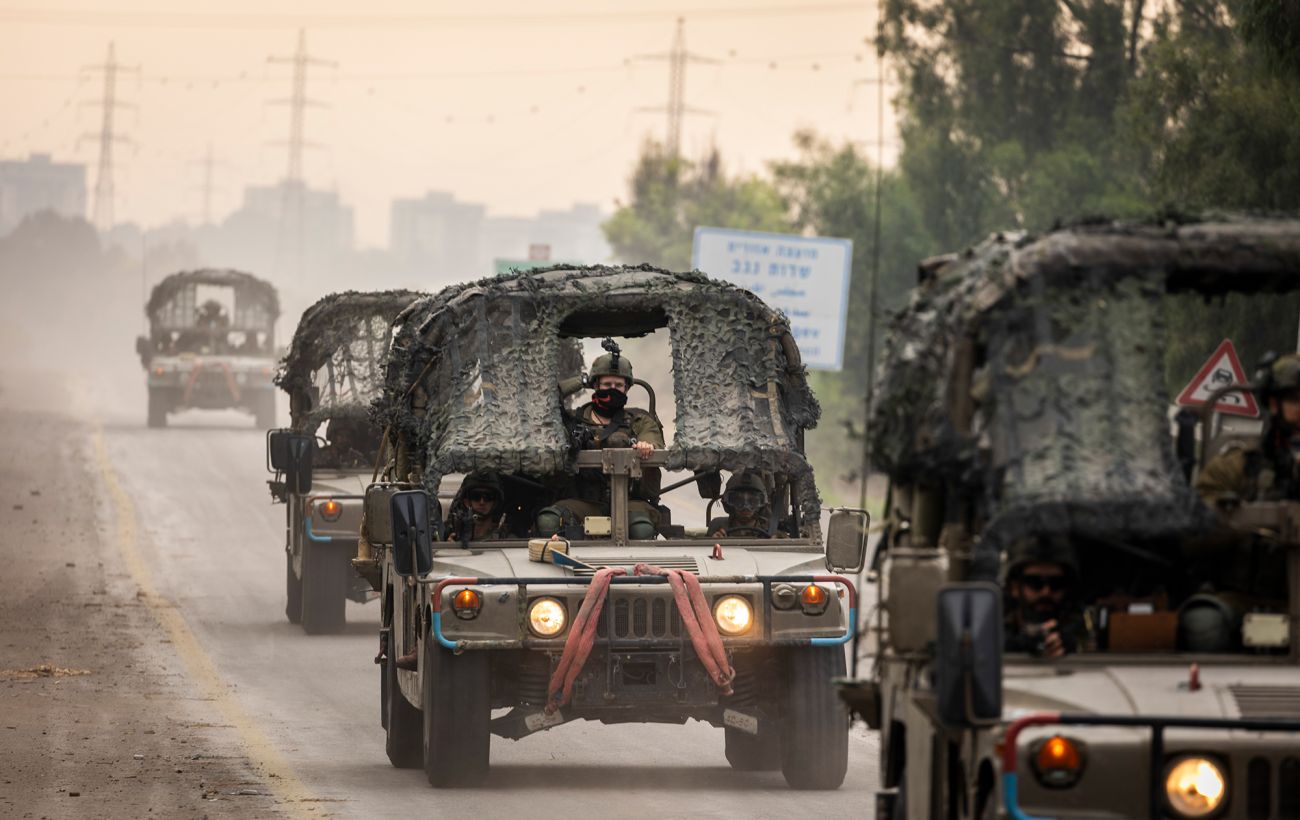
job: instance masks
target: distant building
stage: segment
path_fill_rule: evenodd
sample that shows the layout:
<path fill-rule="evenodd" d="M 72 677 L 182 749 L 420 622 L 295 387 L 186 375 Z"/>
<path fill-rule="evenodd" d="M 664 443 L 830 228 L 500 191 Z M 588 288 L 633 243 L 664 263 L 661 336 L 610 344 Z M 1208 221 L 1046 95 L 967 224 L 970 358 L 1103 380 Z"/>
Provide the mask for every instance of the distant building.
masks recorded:
<path fill-rule="evenodd" d="M 450 192 L 431 191 L 420 199 L 396 199 L 391 206 L 390 249 L 405 270 L 421 274 L 422 280 L 431 284 L 469 279 L 489 275 L 494 271 L 494 259 L 526 260 L 531 250 L 546 249 L 548 259 L 589 263 L 605 262 L 612 254 L 599 227 L 604 218 L 597 205 L 578 204 L 568 210 L 546 210 L 534 217 L 486 216 L 483 204 L 460 202 Z"/>
<path fill-rule="evenodd" d="M 44 210 L 51 210 L 68 217 L 86 218 L 86 170 L 83 164 L 54 162 L 48 154 L 34 153 L 25 160 L 0 160 L 0 236 L 6 235 L 26 216 Z"/>

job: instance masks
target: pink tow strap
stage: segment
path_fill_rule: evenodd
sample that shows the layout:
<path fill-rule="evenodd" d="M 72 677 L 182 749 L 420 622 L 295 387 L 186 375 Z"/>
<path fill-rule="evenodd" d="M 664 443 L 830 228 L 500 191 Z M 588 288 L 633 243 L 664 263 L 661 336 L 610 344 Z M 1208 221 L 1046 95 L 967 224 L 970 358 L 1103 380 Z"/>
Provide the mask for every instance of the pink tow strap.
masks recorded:
<path fill-rule="evenodd" d="M 675 602 L 696 653 L 711 678 L 725 696 L 732 694 L 731 684 L 735 677 L 735 671 L 728 662 L 726 651 L 697 577 L 692 573 L 678 569 L 669 570 L 642 563 L 635 566 L 634 575 L 655 575 L 667 577 L 673 592 Z M 574 684 L 593 648 L 599 616 L 603 608 L 612 577 L 626 575 L 626 570 L 619 568 L 602 568 L 596 572 L 584 598 L 565 643 L 561 658 L 550 680 L 545 712 L 552 713 L 569 702 Z"/>

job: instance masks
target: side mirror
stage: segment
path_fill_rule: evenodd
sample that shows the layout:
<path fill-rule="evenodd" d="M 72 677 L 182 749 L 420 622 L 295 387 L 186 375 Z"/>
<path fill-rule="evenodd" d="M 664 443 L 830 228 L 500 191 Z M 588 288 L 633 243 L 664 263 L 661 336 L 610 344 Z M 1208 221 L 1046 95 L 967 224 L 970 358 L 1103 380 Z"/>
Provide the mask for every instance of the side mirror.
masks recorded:
<path fill-rule="evenodd" d="M 826 565 L 830 571 L 838 573 L 855 573 L 861 570 L 865 562 L 870 520 L 870 514 L 863 510 L 841 509 L 831 513 L 825 544 L 825 555 Z"/>
<path fill-rule="evenodd" d="M 721 496 L 722 492 L 722 482 L 720 473 L 717 470 L 705 473 L 695 473 L 695 479 L 700 497 L 704 499 L 715 499 Z"/>
<path fill-rule="evenodd" d="M 1002 657 L 1004 630 L 1000 590 L 994 584 L 953 584 L 940 590 L 938 597 L 938 632 L 935 663 L 937 704 L 940 721 L 946 726 L 967 728 L 995 723 L 1002 717 Z"/>
<path fill-rule="evenodd" d="M 413 573 L 423 576 L 432 569 L 432 529 L 429 510 L 430 502 L 428 494 L 423 490 L 410 490 L 393 493 L 390 502 L 394 570 L 404 577 Z"/>
<path fill-rule="evenodd" d="M 310 492 L 312 485 L 314 439 L 310 436 L 299 434 L 287 429 L 269 430 L 267 436 L 267 455 L 269 471 L 285 473 L 287 491 L 302 494 Z"/>

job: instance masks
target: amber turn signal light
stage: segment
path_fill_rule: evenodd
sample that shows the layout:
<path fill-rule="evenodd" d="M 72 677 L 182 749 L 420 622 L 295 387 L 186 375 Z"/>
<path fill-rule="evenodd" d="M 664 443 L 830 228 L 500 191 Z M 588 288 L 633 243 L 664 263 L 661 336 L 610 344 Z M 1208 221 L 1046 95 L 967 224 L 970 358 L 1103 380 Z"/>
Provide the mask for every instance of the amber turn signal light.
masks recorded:
<path fill-rule="evenodd" d="M 342 510 L 341 504 L 337 500 L 330 499 L 323 502 L 320 506 L 321 517 L 328 521 L 335 521 L 340 517 Z"/>
<path fill-rule="evenodd" d="M 476 617 L 481 606 L 481 597 L 476 590 L 465 588 L 455 593 L 452 599 L 452 607 L 458 617 L 465 619 Z"/>
<path fill-rule="evenodd" d="M 810 584 L 801 589 L 799 599 L 803 611 L 807 614 L 819 614 L 826 609 L 828 601 L 828 594 L 824 588 L 814 584 Z"/>
<path fill-rule="evenodd" d="M 1083 768 L 1083 752 L 1075 741 L 1055 734 L 1038 745 L 1033 758 L 1035 772 L 1040 782 L 1049 787 L 1060 788 L 1071 786 L 1078 780 Z"/>

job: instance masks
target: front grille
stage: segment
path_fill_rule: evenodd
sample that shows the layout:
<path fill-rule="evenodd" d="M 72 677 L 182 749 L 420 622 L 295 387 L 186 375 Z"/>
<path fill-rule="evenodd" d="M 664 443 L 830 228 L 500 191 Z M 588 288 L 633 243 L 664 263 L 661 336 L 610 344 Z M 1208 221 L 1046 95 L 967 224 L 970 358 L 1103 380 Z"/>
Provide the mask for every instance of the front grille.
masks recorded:
<path fill-rule="evenodd" d="M 1276 788 L 1274 788 L 1273 762 L 1263 757 L 1255 757 L 1247 764 L 1247 780 L 1245 800 L 1247 820 L 1300 820 L 1300 758 L 1288 757 L 1281 760 L 1276 767 Z"/>
<path fill-rule="evenodd" d="M 644 563 L 666 569 L 683 569 L 695 574 L 699 574 L 699 567 L 695 557 L 685 556 L 596 557 L 576 555 L 574 557 L 595 568 L 624 568 L 630 575 L 637 564 Z M 595 571 L 583 569 L 573 569 L 574 575 L 581 577 L 588 577 L 593 575 Z"/>
<path fill-rule="evenodd" d="M 610 613 L 602 612 L 597 628 L 597 635 L 602 638 L 609 638 L 609 619 L 612 612 L 614 640 L 679 638 L 682 633 L 681 621 L 674 604 L 666 597 L 638 594 L 634 597 L 618 596 L 615 592 L 607 604 Z"/>
<path fill-rule="evenodd" d="M 1241 718 L 1300 718 L 1300 687 L 1238 684 L 1228 687 L 1236 702 Z"/>

